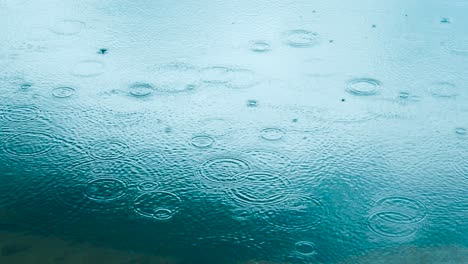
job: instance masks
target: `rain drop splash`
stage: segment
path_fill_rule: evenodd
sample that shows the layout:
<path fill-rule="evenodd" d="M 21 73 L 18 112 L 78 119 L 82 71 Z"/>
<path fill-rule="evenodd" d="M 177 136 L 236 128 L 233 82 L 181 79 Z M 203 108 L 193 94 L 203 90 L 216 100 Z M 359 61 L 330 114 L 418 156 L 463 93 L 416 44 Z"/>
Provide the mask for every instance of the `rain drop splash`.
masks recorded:
<path fill-rule="evenodd" d="M 71 87 L 57 87 L 52 90 L 52 96 L 56 97 L 57 98 L 65 98 L 70 97 L 75 93 L 75 89 Z"/>
<path fill-rule="evenodd" d="M 266 140 L 271 141 L 276 141 L 281 139 L 284 137 L 285 133 L 282 129 L 276 128 L 266 128 L 261 130 L 261 137 Z"/>
<path fill-rule="evenodd" d="M 432 95 L 433 96 L 439 98 L 453 98 L 457 96 L 458 96 L 458 90 L 456 85 L 452 83 L 446 82 L 435 82 L 437 83 L 433 83 L 430 87 L 429 90 Z"/>
<path fill-rule="evenodd" d="M 271 50 L 271 46 L 268 42 L 259 40 L 258 41 L 254 41 L 250 43 L 251 48 L 250 48 L 253 52 L 260 53 L 265 53 Z"/>
<path fill-rule="evenodd" d="M 88 198 L 96 201 L 103 202 L 112 201 L 118 199 L 122 197 L 126 194 L 127 190 L 126 184 L 124 182 L 114 178 L 105 178 L 103 179 L 96 179 L 91 181 L 86 184 L 84 191 L 84 195 Z"/>
<path fill-rule="evenodd" d="M 346 91 L 354 95 L 363 96 L 368 96 L 377 94 L 382 84 L 381 82 L 375 79 L 369 78 L 358 78 L 348 81 Z"/>
<path fill-rule="evenodd" d="M 283 35 L 284 41 L 286 45 L 297 48 L 305 48 L 315 46 L 319 44 L 320 43 L 320 39 L 318 34 L 317 33 L 301 29 L 295 29 L 297 30 L 292 30 L 284 32 Z"/>
<path fill-rule="evenodd" d="M 174 193 L 162 191 L 157 191 L 153 192 L 147 193 L 141 195 L 135 199 L 133 208 L 136 213 L 144 217 L 151 218 L 160 221 L 165 221 L 169 220 L 176 214 L 180 211 L 182 205 L 182 201 L 180 197 Z"/>
<path fill-rule="evenodd" d="M 459 135 L 465 135 L 467 134 L 467 130 L 465 128 L 459 127 L 455 129 L 455 133 Z"/>
<path fill-rule="evenodd" d="M 246 161 L 238 158 L 230 157 L 220 157 L 218 158 L 210 159 L 201 164 L 200 168 L 198 170 L 199 175 L 204 179 L 212 182 L 219 183 L 230 182 L 228 183 L 239 182 L 247 175 L 241 174 L 251 168 L 250 164 Z"/>
<path fill-rule="evenodd" d="M 215 140 L 211 137 L 207 135 L 199 135 L 192 137 L 190 144 L 195 147 L 198 148 L 209 148 L 214 144 Z"/>
<path fill-rule="evenodd" d="M 154 87 L 152 85 L 145 83 L 135 83 L 129 87 L 129 90 L 130 94 L 136 97 L 142 97 L 151 95 L 154 91 Z"/>
<path fill-rule="evenodd" d="M 315 255 L 317 254 L 316 247 L 317 246 L 313 243 L 308 241 L 300 241 L 295 244 L 295 252 L 300 255 L 306 256 L 310 256 Z"/>

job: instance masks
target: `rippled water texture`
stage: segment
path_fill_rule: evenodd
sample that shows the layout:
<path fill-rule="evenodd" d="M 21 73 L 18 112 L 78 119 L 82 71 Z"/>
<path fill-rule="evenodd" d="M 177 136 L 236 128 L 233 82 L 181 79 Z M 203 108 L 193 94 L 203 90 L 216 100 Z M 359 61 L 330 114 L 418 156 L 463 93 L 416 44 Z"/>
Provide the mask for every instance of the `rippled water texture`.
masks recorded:
<path fill-rule="evenodd" d="M 182 264 L 293 263 L 468 263 L 468 2 L 463 0 L 396 1 L 265 1 L 236 1 L 0 0 L 0 263 L 94 263 L 125 264 L 178 263 Z"/>

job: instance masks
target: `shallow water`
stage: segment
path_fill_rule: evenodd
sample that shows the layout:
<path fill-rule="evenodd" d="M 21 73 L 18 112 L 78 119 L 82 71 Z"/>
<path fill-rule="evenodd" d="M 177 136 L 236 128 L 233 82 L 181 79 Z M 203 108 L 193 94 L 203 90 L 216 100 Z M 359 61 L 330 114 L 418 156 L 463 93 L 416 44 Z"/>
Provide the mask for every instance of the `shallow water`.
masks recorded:
<path fill-rule="evenodd" d="M 468 73 L 467 2 L 462 0 L 402 1 L 289 1 L 141 1 L 103 0 L 62 1 L 0 0 L 0 95 L 0 263 L 236 263 L 468 263 Z"/>

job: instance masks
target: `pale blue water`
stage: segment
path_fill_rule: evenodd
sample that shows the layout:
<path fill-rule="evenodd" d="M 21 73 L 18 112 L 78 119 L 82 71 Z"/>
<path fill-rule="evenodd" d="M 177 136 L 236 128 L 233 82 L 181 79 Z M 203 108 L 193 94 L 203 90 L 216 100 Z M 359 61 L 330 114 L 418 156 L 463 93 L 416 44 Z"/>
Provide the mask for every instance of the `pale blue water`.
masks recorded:
<path fill-rule="evenodd" d="M 306 263 L 468 263 L 468 1 L 460 0 L 402 1 L 148 1 L 96 0 L 66 1 L 0 0 L 0 212 L 0 230 L 55 237 L 123 250 L 178 258 L 180 263 Z"/>

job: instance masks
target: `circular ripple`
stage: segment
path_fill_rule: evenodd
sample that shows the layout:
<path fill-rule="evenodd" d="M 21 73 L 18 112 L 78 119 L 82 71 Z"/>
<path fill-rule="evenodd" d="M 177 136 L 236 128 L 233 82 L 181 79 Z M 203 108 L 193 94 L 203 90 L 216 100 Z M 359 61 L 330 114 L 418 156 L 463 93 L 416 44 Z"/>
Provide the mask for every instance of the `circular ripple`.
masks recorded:
<path fill-rule="evenodd" d="M 468 38 L 462 38 L 456 37 L 458 38 L 453 38 L 453 39 L 444 43 L 443 43 L 449 52 L 450 52 L 455 55 L 467 56 L 468 54 Z"/>
<path fill-rule="evenodd" d="M 287 31 L 282 35 L 285 40 L 286 45 L 297 48 L 303 48 L 315 46 L 319 44 L 320 43 L 320 39 L 318 34 L 314 32 L 309 31 L 300 29 L 298 29 L 294 30 Z"/>
<path fill-rule="evenodd" d="M 455 133 L 459 135 L 465 135 L 467 134 L 467 130 L 465 128 L 459 127 L 455 129 Z"/>
<path fill-rule="evenodd" d="M 445 98 L 452 98 L 458 96 L 458 90 L 456 85 L 448 82 L 436 82 L 438 83 L 433 83 L 430 87 L 429 91 L 434 97 Z"/>
<path fill-rule="evenodd" d="M 320 201 L 312 197 L 302 196 L 295 196 L 290 198 L 282 205 L 278 206 L 278 208 L 273 209 L 260 213 L 259 218 L 267 222 L 267 223 L 280 229 L 303 230 L 315 229 L 328 215 L 328 208 Z"/>
<path fill-rule="evenodd" d="M 83 163 L 66 169 L 64 175 L 60 175 L 54 182 L 53 194 L 59 203 L 68 207 L 77 208 L 84 211 L 103 212 L 114 211 L 129 205 L 132 201 L 128 199 L 130 191 L 127 187 L 130 175 L 134 181 L 137 178 L 145 177 L 147 173 L 143 168 L 129 162 L 120 160 L 114 160 L 110 161 L 95 161 Z"/>
<path fill-rule="evenodd" d="M 80 33 L 81 31 L 86 25 L 84 22 L 77 20 L 63 20 L 54 25 L 51 29 L 54 33 L 62 35 L 72 35 Z"/>
<path fill-rule="evenodd" d="M 201 69 L 201 78 L 203 82 L 211 84 L 225 84 L 225 83 L 229 82 L 229 76 L 230 68 L 225 67 L 221 66 L 211 66 L 213 67 L 208 67 Z"/>
<path fill-rule="evenodd" d="M 231 182 L 238 182 L 243 179 L 246 175 L 242 174 L 244 172 L 251 169 L 250 165 L 247 161 L 240 159 L 232 157 L 221 157 L 208 160 L 202 163 L 198 171 L 201 176 L 205 179 L 212 182 L 222 183 Z"/>
<path fill-rule="evenodd" d="M 90 156 L 96 159 L 101 159 L 106 160 L 117 159 L 122 157 L 125 156 L 129 149 L 129 147 L 126 143 L 118 141 L 102 141 L 96 143 L 90 147 L 88 152 Z"/>
<path fill-rule="evenodd" d="M 241 184 L 234 186 L 229 191 L 230 197 L 241 203 L 248 204 L 259 204 L 263 205 L 270 204 L 276 204 L 284 201 L 288 198 L 289 182 L 284 178 L 267 171 L 248 171 L 236 176 L 244 180 Z"/>
<path fill-rule="evenodd" d="M 131 95 L 138 97 L 142 97 L 150 95 L 154 92 L 154 88 L 152 85 L 145 83 L 135 83 L 129 87 L 129 91 Z"/>
<path fill-rule="evenodd" d="M 346 90 L 350 93 L 354 95 L 365 96 L 373 95 L 377 94 L 382 84 L 381 82 L 375 79 L 369 78 L 356 78 L 358 79 L 353 79 L 348 82 L 348 85 Z"/>
<path fill-rule="evenodd" d="M 104 72 L 105 68 L 104 64 L 98 61 L 90 60 L 86 60 L 88 61 L 83 61 L 76 63 L 71 72 L 72 75 L 80 77 L 94 77 L 100 75 Z"/>
<path fill-rule="evenodd" d="M 380 235 L 391 237 L 404 237 L 409 236 L 417 232 L 417 226 L 414 224 L 409 224 L 396 222 L 392 221 L 388 221 L 390 214 L 387 212 L 383 213 L 377 213 L 369 217 L 368 222 L 368 226 L 370 230 Z M 390 218 L 405 218 L 407 216 L 396 213 L 392 213 Z"/>
<path fill-rule="evenodd" d="M 278 128 L 266 128 L 262 130 L 261 131 L 261 137 L 266 140 L 273 141 L 279 140 L 283 138 L 285 134 L 286 133 L 282 130 Z"/>
<path fill-rule="evenodd" d="M 52 95 L 57 98 L 65 98 L 70 97 L 75 93 L 75 89 L 71 87 L 57 87 L 52 90 Z"/>
<path fill-rule="evenodd" d="M 136 198 L 134 202 L 134 211 L 138 214 L 145 217 L 151 218 L 162 221 L 168 220 L 172 218 L 178 211 L 179 213 L 182 203 L 182 201 L 180 197 L 173 193 L 161 191 L 146 193 Z"/>
<path fill-rule="evenodd" d="M 146 182 L 143 182 L 138 185 L 138 189 L 141 191 L 145 192 L 154 191 L 159 188 L 159 184 L 155 182 L 148 181 L 144 181 Z"/>
<path fill-rule="evenodd" d="M 207 135 L 200 135 L 192 137 L 190 144 L 195 147 L 200 148 L 208 148 L 212 146 L 214 144 L 215 140 L 211 137 Z"/>
<path fill-rule="evenodd" d="M 422 203 L 412 199 L 404 197 L 388 197 L 380 200 L 376 202 L 375 207 L 375 211 L 379 211 L 373 216 L 379 217 L 386 221 L 398 223 L 416 223 L 422 221 L 426 217 L 427 213 L 427 209 Z"/>
<path fill-rule="evenodd" d="M 127 190 L 127 186 L 123 181 L 113 178 L 104 178 L 102 179 L 96 179 L 91 181 L 87 183 L 84 189 L 84 195 L 88 198 L 96 201 L 103 202 L 112 201 L 118 199 L 122 197 L 126 194 Z"/>
<path fill-rule="evenodd" d="M 34 106 L 24 105 L 20 105 L 18 106 L 14 106 L 8 107 L 4 110 L 0 112 L 1 116 L 5 119 L 11 121 L 20 122 L 32 120 L 37 118 L 39 115 L 41 111 L 40 109 Z"/>
<path fill-rule="evenodd" d="M 155 85 L 155 90 L 159 92 L 166 93 L 172 93 L 189 92 L 195 90 L 199 85 L 200 79 L 200 75 L 199 70 L 195 67 L 189 64 L 183 63 L 170 63 L 157 66 L 155 71 L 156 77 Z"/>
<path fill-rule="evenodd" d="M 267 42 L 266 41 L 258 40 L 259 41 L 254 41 L 249 45 L 251 45 L 250 49 L 255 52 L 260 53 L 262 53 L 267 52 L 271 50 L 271 45 Z"/>
<path fill-rule="evenodd" d="M 305 256 L 311 256 L 317 254 L 316 246 L 314 243 L 307 241 L 300 241 L 296 243 L 295 244 L 295 252 L 298 254 Z"/>
<path fill-rule="evenodd" d="M 7 153 L 17 156 L 32 156 L 37 155 L 44 154 L 50 151 L 55 147 L 57 142 L 53 136 L 46 134 L 42 133 L 30 132 L 25 132 L 27 133 L 15 134 L 5 139 L 2 145 L 3 150 Z"/>

